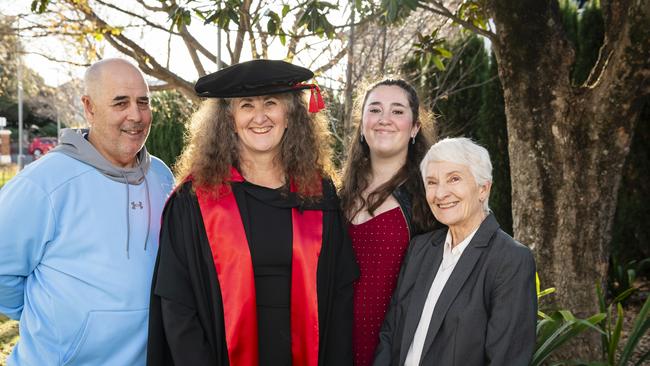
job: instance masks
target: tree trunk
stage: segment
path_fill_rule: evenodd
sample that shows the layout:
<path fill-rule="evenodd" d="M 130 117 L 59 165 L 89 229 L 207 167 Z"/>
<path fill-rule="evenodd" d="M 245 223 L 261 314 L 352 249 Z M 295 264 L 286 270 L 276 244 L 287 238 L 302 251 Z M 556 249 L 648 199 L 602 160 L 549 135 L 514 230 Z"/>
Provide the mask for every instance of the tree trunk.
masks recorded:
<path fill-rule="evenodd" d="M 577 86 L 571 84 L 570 74 L 574 59 L 574 48 L 564 36 L 557 1 L 525 0 L 493 0 L 490 6 L 497 30 L 494 46 L 498 59 L 499 75 L 503 86 L 508 126 L 513 205 L 513 228 L 517 239 L 535 250 L 539 275 L 544 287 L 555 287 L 559 290 L 554 296 L 554 307 L 568 309 L 580 317 L 586 317 L 598 312 L 595 285 L 605 285 L 611 232 L 622 168 L 630 146 L 642 96 L 649 93 L 650 63 L 650 0 L 603 2 L 607 30 L 601 57 L 587 85 Z M 569 353 L 571 358 L 598 359 L 598 337 L 593 333 L 573 346 Z"/>

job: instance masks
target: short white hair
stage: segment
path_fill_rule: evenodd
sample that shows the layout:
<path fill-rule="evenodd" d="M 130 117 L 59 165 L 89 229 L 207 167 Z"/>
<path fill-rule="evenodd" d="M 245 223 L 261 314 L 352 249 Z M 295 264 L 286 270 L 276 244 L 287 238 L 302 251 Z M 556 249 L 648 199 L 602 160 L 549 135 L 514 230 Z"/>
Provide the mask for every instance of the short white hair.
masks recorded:
<path fill-rule="evenodd" d="M 420 165 L 420 168 L 423 180 L 426 180 L 426 170 L 429 163 L 436 161 L 443 161 L 467 166 L 472 174 L 476 182 L 480 187 L 492 182 L 492 166 L 489 153 L 486 149 L 468 138 L 462 137 L 455 138 L 445 138 L 432 145 L 424 157 Z M 483 207 L 486 212 L 490 212 L 488 207 L 489 195 L 483 203 Z"/>

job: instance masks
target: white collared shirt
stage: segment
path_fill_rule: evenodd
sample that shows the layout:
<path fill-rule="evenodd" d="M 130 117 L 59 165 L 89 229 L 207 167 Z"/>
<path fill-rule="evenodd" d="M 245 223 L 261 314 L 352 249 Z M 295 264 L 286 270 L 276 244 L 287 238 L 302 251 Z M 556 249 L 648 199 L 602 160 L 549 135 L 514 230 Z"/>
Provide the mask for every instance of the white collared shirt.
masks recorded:
<path fill-rule="evenodd" d="M 424 344 L 432 316 L 436 304 L 444 287 L 455 267 L 463 252 L 477 232 L 478 228 L 452 249 L 451 243 L 452 241 L 450 230 L 447 234 L 444 245 L 442 261 L 431 286 L 428 293 L 420 319 L 412 342 L 409 348 L 404 366 L 415 366 L 419 365 L 423 350 Z"/>

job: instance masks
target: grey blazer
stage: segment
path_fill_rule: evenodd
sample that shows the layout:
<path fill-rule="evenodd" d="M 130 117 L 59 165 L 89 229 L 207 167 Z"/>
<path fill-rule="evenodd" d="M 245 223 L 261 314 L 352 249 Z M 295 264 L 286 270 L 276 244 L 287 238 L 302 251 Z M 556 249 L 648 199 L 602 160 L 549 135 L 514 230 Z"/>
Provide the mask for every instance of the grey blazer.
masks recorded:
<path fill-rule="evenodd" d="M 490 214 L 481 224 L 477 232 L 461 256 L 446 284 L 435 307 L 426 336 L 420 364 L 442 366 L 480 366 L 485 365 L 512 366 L 524 366 L 529 364 L 535 347 L 537 302 L 535 283 L 535 265 L 532 252 L 500 229 L 494 215 Z M 442 260 L 444 243 L 447 232 L 446 228 L 414 237 L 401 269 L 396 289 L 392 297 L 389 309 L 380 331 L 380 342 L 376 351 L 374 366 L 403 365 L 416 330 L 430 288 Z"/>

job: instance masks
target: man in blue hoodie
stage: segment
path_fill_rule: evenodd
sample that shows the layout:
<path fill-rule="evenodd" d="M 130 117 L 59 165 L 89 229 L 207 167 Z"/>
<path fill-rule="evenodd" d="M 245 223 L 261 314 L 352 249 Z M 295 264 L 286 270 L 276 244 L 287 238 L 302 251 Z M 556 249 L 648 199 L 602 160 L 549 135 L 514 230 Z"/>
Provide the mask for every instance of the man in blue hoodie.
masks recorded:
<path fill-rule="evenodd" d="M 126 60 L 108 59 L 93 64 L 85 74 L 85 94 L 82 99 L 89 130 L 64 130 L 58 147 L 22 171 L 0 191 L 0 312 L 20 321 L 20 339 L 8 360 L 9 365 L 145 365 L 150 286 L 157 249 L 161 213 L 166 199 L 173 187 L 173 175 L 163 162 L 147 153 L 144 144 L 150 129 L 152 116 L 148 88 L 140 71 Z"/>

